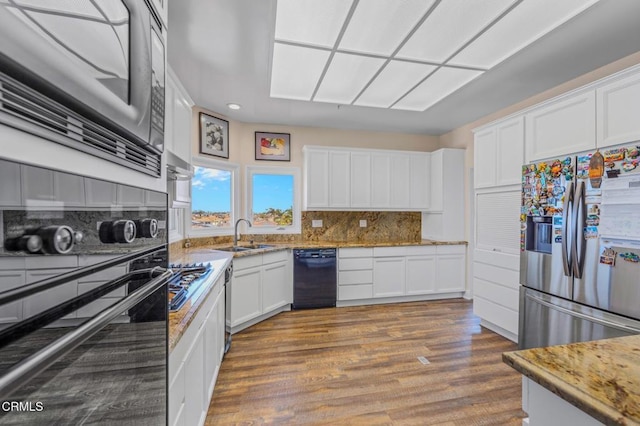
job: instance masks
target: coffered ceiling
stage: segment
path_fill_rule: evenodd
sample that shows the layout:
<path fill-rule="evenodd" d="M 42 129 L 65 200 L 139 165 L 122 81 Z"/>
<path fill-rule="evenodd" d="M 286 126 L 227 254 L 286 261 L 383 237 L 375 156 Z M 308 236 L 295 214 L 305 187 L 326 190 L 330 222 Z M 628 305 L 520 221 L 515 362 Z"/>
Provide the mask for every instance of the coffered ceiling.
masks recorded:
<path fill-rule="evenodd" d="M 182 0 L 170 2 L 168 61 L 197 104 L 236 120 L 248 122 L 432 134 L 441 134 L 620 58 L 640 50 L 639 0 L 255 0 Z M 239 111 L 228 110 L 227 103 L 242 104 Z"/>

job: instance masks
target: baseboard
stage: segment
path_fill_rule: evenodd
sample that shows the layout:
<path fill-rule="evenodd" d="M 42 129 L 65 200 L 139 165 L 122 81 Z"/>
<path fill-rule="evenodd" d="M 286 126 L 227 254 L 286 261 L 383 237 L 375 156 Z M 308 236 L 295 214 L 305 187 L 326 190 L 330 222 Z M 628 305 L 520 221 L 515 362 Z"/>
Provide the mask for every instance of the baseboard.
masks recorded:
<path fill-rule="evenodd" d="M 465 292 L 454 292 L 452 293 L 431 294 L 425 295 L 405 296 L 369 299 L 362 299 L 339 301 L 336 302 L 336 307 L 342 307 L 357 306 L 383 304 L 408 302 L 423 301 L 458 298 L 462 298 Z"/>
<path fill-rule="evenodd" d="M 514 343 L 518 343 L 518 335 L 511 332 L 503 328 L 483 319 L 481 319 L 480 325 L 514 342 Z"/>

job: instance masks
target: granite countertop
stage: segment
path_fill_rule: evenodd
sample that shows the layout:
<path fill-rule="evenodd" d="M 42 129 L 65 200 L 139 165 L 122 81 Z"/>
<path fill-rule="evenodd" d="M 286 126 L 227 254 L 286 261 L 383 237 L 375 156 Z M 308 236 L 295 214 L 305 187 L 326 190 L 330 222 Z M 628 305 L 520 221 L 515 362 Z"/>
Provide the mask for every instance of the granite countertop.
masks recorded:
<path fill-rule="evenodd" d="M 207 281 L 201 285 L 193 295 L 188 299 L 180 310 L 169 313 L 169 351 L 172 351 L 189 326 L 202 305 L 207 298 L 221 274 L 223 275 L 228 265 L 232 260 L 234 254 L 208 249 L 193 249 L 174 260 L 174 263 L 211 263 L 213 267 L 213 272 Z"/>
<path fill-rule="evenodd" d="M 416 246 L 443 245 L 467 245 L 467 241 L 442 241 L 428 240 L 424 239 L 419 241 L 399 242 L 367 242 L 321 241 L 267 242 L 255 243 L 267 245 L 270 247 L 255 249 L 248 251 L 232 252 L 235 257 L 244 257 L 267 252 L 298 248 L 332 248 L 385 247 Z M 206 246 L 206 248 L 214 250 L 226 247 L 230 247 L 230 244 L 219 244 Z M 244 243 L 240 243 L 239 246 L 247 245 Z M 187 252 L 196 249 L 186 249 Z"/>
<path fill-rule="evenodd" d="M 640 335 L 632 336 L 509 352 L 503 353 L 503 361 L 530 379 L 544 387 L 603 423 L 610 425 L 640 425 Z"/>

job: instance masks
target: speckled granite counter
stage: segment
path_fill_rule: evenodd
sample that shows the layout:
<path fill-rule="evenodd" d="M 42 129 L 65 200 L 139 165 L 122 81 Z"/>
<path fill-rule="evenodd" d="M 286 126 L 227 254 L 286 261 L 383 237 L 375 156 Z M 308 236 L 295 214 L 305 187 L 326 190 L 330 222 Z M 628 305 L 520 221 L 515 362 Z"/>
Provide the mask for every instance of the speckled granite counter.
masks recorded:
<path fill-rule="evenodd" d="M 260 243 L 270 246 L 265 248 L 255 249 L 249 251 L 233 252 L 234 257 L 243 257 L 266 252 L 290 249 L 299 248 L 346 248 L 369 247 L 391 247 L 408 246 L 431 245 L 467 245 L 467 241 L 438 241 L 426 240 L 403 242 L 349 242 L 337 241 L 339 242 L 325 241 L 283 242 L 273 242 Z M 209 249 L 215 250 L 229 246 L 229 244 L 217 244 L 206 247 Z M 189 249 L 184 251 L 188 253 Z M 238 244 L 241 246 L 244 244 Z"/>
<path fill-rule="evenodd" d="M 509 352 L 503 353 L 503 361 L 527 377 L 603 423 L 611 425 L 640 425 L 640 335 L 564 345 Z"/>
<path fill-rule="evenodd" d="M 218 279 L 224 272 L 226 268 L 233 258 L 233 254 L 209 249 L 196 249 L 184 254 L 174 262 L 178 263 L 211 263 L 213 267 L 213 271 L 209 279 L 198 288 L 195 294 L 191 296 L 180 310 L 169 314 L 169 336 L 168 343 L 170 352 L 174 348 L 192 321 L 198 311 L 210 293 Z"/>

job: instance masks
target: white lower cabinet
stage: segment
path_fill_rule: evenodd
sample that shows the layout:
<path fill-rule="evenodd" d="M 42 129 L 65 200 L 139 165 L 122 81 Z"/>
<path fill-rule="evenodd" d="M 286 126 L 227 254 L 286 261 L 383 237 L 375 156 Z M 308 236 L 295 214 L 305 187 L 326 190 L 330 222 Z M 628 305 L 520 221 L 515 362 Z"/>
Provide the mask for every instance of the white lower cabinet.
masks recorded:
<path fill-rule="evenodd" d="M 227 314 L 227 320 L 233 334 L 269 316 L 274 315 L 288 308 L 293 301 L 293 273 L 289 250 L 278 251 L 235 258 L 233 275 L 229 290 L 230 310 Z"/>
<path fill-rule="evenodd" d="M 373 283 L 374 297 L 388 297 L 401 296 L 405 294 L 405 266 L 406 262 L 404 257 L 382 257 L 380 258 L 374 258 L 373 265 Z"/>
<path fill-rule="evenodd" d="M 338 269 L 338 301 L 351 304 L 359 302 L 365 303 L 375 303 L 376 298 L 394 301 L 430 299 L 442 295 L 448 297 L 462 295 L 466 288 L 465 277 L 466 245 L 439 245 L 437 246 L 413 246 L 362 248 L 344 248 L 339 250 Z"/>
<path fill-rule="evenodd" d="M 224 353 L 224 340 L 225 326 L 224 315 L 225 305 L 224 274 L 223 272 L 180 340 L 169 354 L 169 425 L 183 425 L 188 426 L 204 424 L 209 406 Z"/>
<path fill-rule="evenodd" d="M 0 270 L 0 292 L 13 289 L 19 287 L 24 286 L 26 282 L 24 270 Z M 23 308 L 23 304 L 21 300 L 0 306 L 0 324 L 9 324 L 19 322 L 23 317 L 22 312 Z"/>

